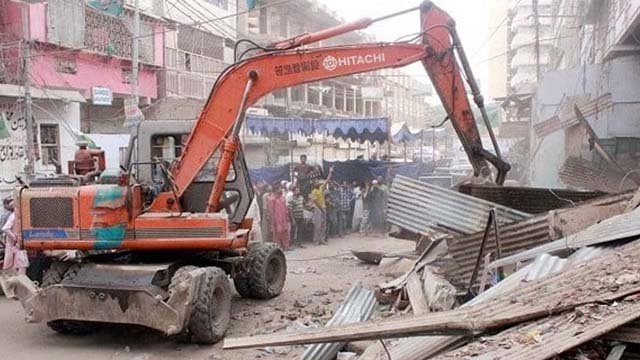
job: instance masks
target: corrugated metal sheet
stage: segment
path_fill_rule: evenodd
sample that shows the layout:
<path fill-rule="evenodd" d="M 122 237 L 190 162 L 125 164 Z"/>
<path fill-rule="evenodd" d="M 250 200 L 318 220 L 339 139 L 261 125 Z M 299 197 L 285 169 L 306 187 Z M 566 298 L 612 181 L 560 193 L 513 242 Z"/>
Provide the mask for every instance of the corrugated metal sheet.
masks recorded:
<path fill-rule="evenodd" d="M 607 192 L 618 192 L 624 175 L 619 170 L 609 167 L 600 167 L 590 161 L 575 157 L 568 157 L 565 161 L 558 173 L 561 180 L 564 184 L 572 188 L 596 190 Z M 623 183 L 623 189 L 629 189 L 634 187 L 633 181 L 629 180 Z"/>
<path fill-rule="evenodd" d="M 360 285 L 362 284 L 355 284 L 351 288 L 344 301 L 338 308 L 335 314 L 326 324 L 327 327 L 359 322 L 368 320 L 372 315 L 377 302 L 373 293 Z M 325 343 L 321 344 L 315 344 L 308 347 L 302 356 L 302 360 L 330 360 L 334 359 L 339 350 L 344 346 L 344 343 Z"/>
<path fill-rule="evenodd" d="M 632 211 L 606 219 L 578 233 L 568 236 L 566 239 L 567 246 L 571 248 L 578 248 L 625 238 L 636 237 L 640 236 L 640 207 Z"/>
<path fill-rule="evenodd" d="M 538 123 L 533 126 L 537 137 L 543 137 L 559 130 L 564 129 L 579 123 L 572 106 L 565 106 L 566 110 L 542 122 Z M 611 94 L 606 94 L 589 102 L 577 104 L 585 117 L 594 115 L 613 106 Z"/>
<path fill-rule="evenodd" d="M 616 248 L 613 247 L 587 247 L 576 252 L 566 259 L 548 255 L 539 257 L 530 264 L 524 267 L 483 293 L 460 307 L 465 307 L 485 302 L 510 293 L 521 285 L 525 281 L 531 281 L 538 280 L 556 273 L 566 270 L 568 266 L 573 265 L 608 254 Z M 431 336 L 427 337 L 417 337 L 404 339 L 391 348 L 390 352 L 393 360 L 421 360 L 426 359 L 464 338 L 460 336 Z"/>
<path fill-rule="evenodd" d="M 531 214 L 537 214 L 556 209 L 574 206 L 578 203 L 607 195 L 603 192 L 591 191 L 578 191 L 561 189 L 514 187 L 500 186 L 502 187 L 468 184 L 458 185 L 458 190 L 463 193 Z"/>
<path fill-rule="evenodd" d="M 621 246 L 608 254 L 589 261 L 587 266 L 583 264 L 574 266 L 559 274 L 552 275 L 537 281 L 523 284 L 506 296 L 499 296 L 492 300 L 462 308 L 415 317 L 348 325 L 326 329 L 318 329 L 292 334 L 275 334 L 225 340 L 224 349 L 264 346 L 277 346 L 321 342 L 336 338 L 345 341 L 409 336 L 420 334 L 446 334 L 468 332 L 486 331 L 561 314 L 574 308 L 586 304 L 610 302 L 640 291 L 640 286 L 636 274 L 640 273 L 640 240 L 629 244 Z M 611 322 L 605 321 L 605 325 L 618 324 L 619 317 L 613 316 Z M 625 313 L 623 321 L 633 320 Z M 634 309 L 633 316 L 640 316 L 638 309 Z M 572 333 L 577 339 L 582 339 L 579 335 Z"/>
<path fill-rule="evenodd" d="M 554 256 L 546 254 L 542 254 L 536 258 L 526 276 L 524 281 L 533 281 L 555 273 L 557 273 L 563 270 L 568 260 L 564 259 Z"/>
<path fill-rule="evenodd" d="M 513 264 L 517 262 L 524 261 L 545 253 L 553 253 L 563 250 L 584 248 L 591 245 L 600 244 L 616 240 L 631 238 L 640 236 L 640 207 L 633 211 L 608 218 L 585 229 L 569 236 L 508 257 L 493 262 L 488 266 L 491 268 Z"/>
<path fill-rule="evenodd" d="M 463 340 L 466 336 L 424 336 L 422 337 L 414 337 L 402 339 L 388 350 L 391 355 L 391 359 L 398 360 L 421 360 L 426 359 L 436 354 L 457 342 Z M 530 264 L 510 276 L 495 286 L 482 293 L 467 303 L 464 304 L 460 307 L 463 308 L 483 303 L 502 295 L 507 294 L 519 287 L 531 268 Z"/>
<path fill-rule="evenodd" d="M 399 175 L 394 180 L 390 193 L 389 200 L 388 219 L 390 223 L 419 234 L 427 235 L 433 228 L 444 229 L 458 233 L 468 234 L 480 231 L 485 227 L 489 211 L 495 207 L 499 223 L 509 223 L 530 217 L 529 214 L 454 191 Z"/>
<path fill-rule="evenodd" d="M 543 213 L 526 220 L 502 226 L 499 230 L 503 258 L 518 254 L 548 243 L 552 240 L 553 227 L 549 220 L 554 218 Z M 476 261 L 482 238 L 484 233 L 480 232 L 472 235 L 459 237 L 449 240 L 447 244 L 451 255 L 459 267 L 449 273 L 448 279 L 457 286 L 468 286 Z M 557 210 L 556 214 L 564 218 L 579 217 L 586 209 L 601 208 L 611 205 L 624 204 L 633 196 L 631 192 L 621 194 L 611 195 L 585 202 L 574 208 Z M 490 237 L 485 246 L 485 253 L 495 253 L 496 249 L 492 231 Z M 594 223 L 601 219 L 592 218 Z M 482 262 L 479 269 L 483 269 Z M 535 257 L 538 253 L 529 258 Z M 597 216 L 593 214 L 589 216 Z"/>

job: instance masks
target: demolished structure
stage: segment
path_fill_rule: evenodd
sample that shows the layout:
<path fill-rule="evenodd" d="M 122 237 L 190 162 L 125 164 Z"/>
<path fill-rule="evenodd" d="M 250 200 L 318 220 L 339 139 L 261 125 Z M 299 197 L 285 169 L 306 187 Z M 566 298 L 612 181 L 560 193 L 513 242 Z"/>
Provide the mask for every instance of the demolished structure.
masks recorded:
<path fill-rule="evenodd" d="M 375 340 L 357 359 L 419 360 L 424 359 L 548 359 L 567 352 L 588 351 L 596 347 L 617 359 L 626 352 L 626 344 L 640 342 L 636 321 L 640 316 L 640 239 L 639 193 L 627 192 L 612 194 L 547 189 L 485 188 L 465 185 L 455 191 L 399 176 L 394 181 L 390 194 L 389 219 L 392 224 L 428 242 L 420 256 L 409 270 L 397 278 L 379 285 L 376 291 L 377 300 L 402 313 L 412 312 L 414 316 L 385 319 L 329 327 L 296 333 L 274 334 L 225 340 L 224 349 L 271 346 Z M 527 211 L 510 208 L 508 202 L 518 197 L 530 197 Z M 545 200 L 552 199 L 565 206 L 558 208 L 545 206 Z"/>

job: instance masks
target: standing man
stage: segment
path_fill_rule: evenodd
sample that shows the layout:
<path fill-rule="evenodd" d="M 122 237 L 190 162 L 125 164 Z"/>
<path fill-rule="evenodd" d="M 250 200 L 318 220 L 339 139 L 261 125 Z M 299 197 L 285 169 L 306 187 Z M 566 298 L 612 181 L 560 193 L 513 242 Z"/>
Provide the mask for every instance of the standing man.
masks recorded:
<path fill-rule="evenodd" d="M 294 172 L 297 179 L 297 185 L 299 186 L 302 196 L 306 198 L 310 194 L 312 190 L 312 186 L 311 182 L 314 169 L 315 168 L 307 163 L 307 155 L 303 154 L 299 157 L 300 163 L 294 168 Z"/>
<path fill-rule="evenodd" d="M 318 244 L 322 243 L 327 244 L 327 210 L 325 198 L 325 192 L 327 185 L 331 178 L 334 169 L 331 166 L 327 179 L 323 181 L 319 180 L 315 183 L 313 190 L 310 195 L 310 197 L 318 213 L 314 214 L 313 218 L 314 232 L 314 243 Z"/>
<path fill-rule="evenodd" d="M 295 231 L 293 231 L 293 235 L 292 240 L 293 244 L 303 248 L 302 241 L 302 236 L 305 222 L 304 219 L 304 198 L 300 193 L 299 188 L 293 186 L 293 193 L 292 197 L 288 201 L 288 206 L 293 219 L 292 222 L 295 226 Z"/>
<path fill-rule="evenodd" d="M 372 181 L 372 187 L 368 195 L 369 209 L 369 218 L 371 225 L 375 232 L 380 233 L 384 233 L 385 229 L 384 211 L 384 200 L 385 194 L 377 180 Z"/>
<path fill-rule="evenodd" d="M 338 231 L 338 235 L 341 237 L 346 234 L 349 224 L 348 220 L 351 209 L 351 203 L 353 199 L 353 192 L 346 180 L 342 181 L 340 188 L 337 191 Z"/>

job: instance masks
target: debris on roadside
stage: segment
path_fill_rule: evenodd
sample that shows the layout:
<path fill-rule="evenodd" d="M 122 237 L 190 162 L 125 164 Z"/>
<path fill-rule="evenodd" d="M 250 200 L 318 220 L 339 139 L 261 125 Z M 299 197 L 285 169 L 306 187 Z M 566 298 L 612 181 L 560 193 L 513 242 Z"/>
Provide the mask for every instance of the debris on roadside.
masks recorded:
<path fill-rule="evenodd" d="M 283 333 L 225 340 L 224 349 L 263 346 L 281 346 L 338 342 L 365 343 L 353 356 L 365 360 L 391 357 L 395 360 L 451 359 L 474 357 L 544 359 L 564 354 L 574 354 L 574 358 L 590 358 L 589 354 L 603 354 L 620 359 L 628 343 L 640 344 L 640 260 L 639 193 L 629 192 L 614 194 L 566 192 L 573 200 L 565 202 L 565 207 L 549 210 L 542 203 L 535 206 L 542 210 L 531 215 L 467 195 L 459 196 L 432 185 L 425 186 L 418 181 L 398 178 L 404 191 L 425 191 L 425 198 L 416 198 L 410 206 L 432 210 L 436 207 L 429 196 L 447 196 L 449 210 L 469 206 L 473 209 L 491 205 L 485 214 L 471 212 L 459 229 L 452 229 L 450 221 L 440 221 L 441 211 L 423 212 L 420 219 L 408 227 L 400 221 L 394 223 L 405 231 L 419 231 L 423 251 L 416 259 L 392 258 L 388 254 L 371 252 L 363 255 L 379 262 L 378 271 L 394 277 L 374 288 L 378 305 L 371 306 L 378 321 L 335 326 L 298 333 Z M 500 198 L 498 191 L 480 190 L 488 196 Z M 446 235 L 430 239 L 424 235 L 437 233 Z M 380 339 L 394 339 L 383 346 Z"/>

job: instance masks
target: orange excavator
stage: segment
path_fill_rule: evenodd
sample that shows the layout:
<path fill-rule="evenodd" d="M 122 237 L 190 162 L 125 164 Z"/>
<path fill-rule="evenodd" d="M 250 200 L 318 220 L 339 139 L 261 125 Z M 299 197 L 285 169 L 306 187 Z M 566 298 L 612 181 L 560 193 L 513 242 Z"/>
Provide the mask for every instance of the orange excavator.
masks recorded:
<path fill-rule="evenodd" d="M 251 219 L 246 217 L 253 195 L 238 135 L 242 126 L 246 109 L 270 92 L 295 85 L 388 68 L 400 67 L 419 61 L 423 63 L 470 160 L 476 176 L 495 179 L 501 185 L 510 166 L 503 161 L 484 108 L 483 100 L 450 16 L 428 0 L 418 7 L 376 19 L 365 19 L 314 33 L 303 34 L 265 47 L 255 46 L 253 56 L 237 61 L 219 76 L 203 109 L 195 124 L 177 124 L 181 129 L 167 129 L 166 122 L 143 122 L 131 142 L 128 160 L 119 177 L 100 177 L 96 183 L 68 183 L 35 181 L 16 190 L 16 215 L 20 244 L 27 250 L 75 250 L 81 253 L 74 261 L 54 262 L 38 286 L 16 272 L 5 271 L 0 274 L 0 283 L 6 295 L 18 299 L 25 309 L 27 322 L 46 322 L 53 330 L 63 333 L 87 333 L 104 323 L 138 324 L 172 335 L 182 335 L 197 343 L 214 343 L 223 337 L 230 319 L 232 293 L 229 277 L 240 296 L 262 299 L 273 298 L 281 293 L 286 279 L 286 259 L 282 251 L 272 244 L 250 241 Z M 421 31 L 409 41 L 310 48 L 304 46 L 363 28 L 375 23 L 410 11 L 420 11 Z M 487 151 L 483 146 L 465 87 L 465 78 L 493 143 L 494 152 Z M 163 155 L 166 149 L 173 149 L 176 158 L 171 165 Z"/>

